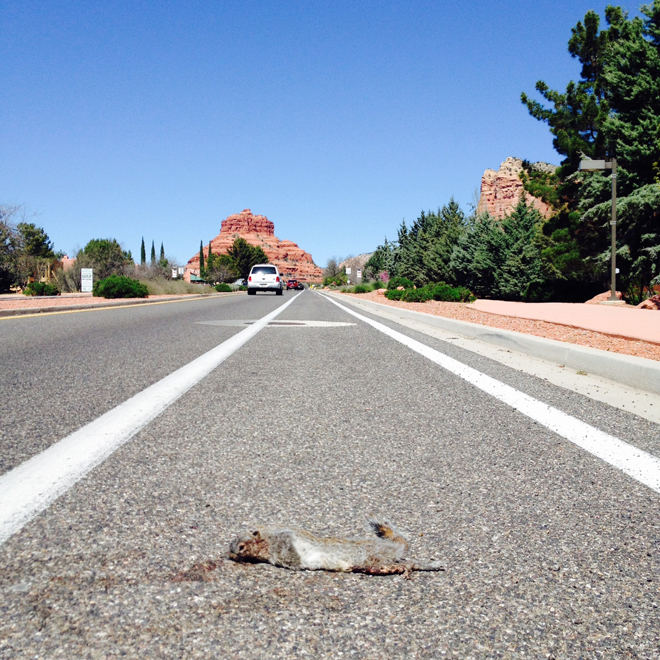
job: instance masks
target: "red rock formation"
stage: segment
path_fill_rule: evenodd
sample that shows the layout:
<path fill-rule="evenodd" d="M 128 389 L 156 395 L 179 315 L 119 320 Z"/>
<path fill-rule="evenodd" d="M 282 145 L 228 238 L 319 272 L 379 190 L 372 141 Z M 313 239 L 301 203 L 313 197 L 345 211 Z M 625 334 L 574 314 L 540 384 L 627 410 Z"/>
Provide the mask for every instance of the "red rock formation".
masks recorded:
<path fill-rule="evenodd" d="M 660 295 L 655 295 L 640 303 L 636 308 L 643 309 L 656 310 L 660 310 Z"/>
<path fill-rule="evenodd" d="M 510 156 L 501 165 L 497 172 L 491 169 L 487 169 L 482 177 L 480 198 L 477 209 L 479 213 L 488 212 L 497 218 L 502 218 L 510 214 L 519 201 L 521 193 L 525 196 L 526 202 L 536 208 L 546 218 L 551 216 L 553 212 L 549 206 L 539 199 L 534 197 L 524 190 L 520 175 L 523 168 L 522 160 Z M 537 163 L 532 166 L 542 169 L 555 169 L 554 166 L 544 163 Z"/>
<path fill-rule="evenodd" d="M 250 209 L 245 209 L 240 213 L 231 215 L 222 221 L 220 234 L 211 241 L 211 249 L 215 255 L 227 253 L 236 238 L 241 237 L 253 246 L 261 247 L 268 257 L 269 261 L 276 265 L 285 278 L 295 278 L 302 282 L 314 282 L 322 280 L 322 270 L 314 264 L 312 256 L 300 248 L 294 242 L 287 240 L 280 241 L 274 234 L 274 224 L 264 216 L 258 215 L 253 215 Z M 199 275 L 199 252 L 188 261 L 184 278 L 190 280 L 190 274 Z M 208 244 L 204 249 L 204 255 L 208 258 L 209 248 Z"/>

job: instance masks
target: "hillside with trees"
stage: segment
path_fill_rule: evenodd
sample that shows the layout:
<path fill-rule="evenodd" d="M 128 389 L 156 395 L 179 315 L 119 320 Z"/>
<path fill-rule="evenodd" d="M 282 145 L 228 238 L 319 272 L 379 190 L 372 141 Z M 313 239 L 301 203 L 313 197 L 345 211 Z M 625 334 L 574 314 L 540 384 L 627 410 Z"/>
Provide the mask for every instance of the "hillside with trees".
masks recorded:
<path fill-rule="evenodd" d="M 409 278 L 419 286 L 438 281 L 471 288 L 477 295 L 510 300 L 547 301 L 582 301 L 608 288 L 610 255 L 611 174 L 579 171 L 581 159 L 618 160 L 617 286 L 628 302 L 635 304 L 649 295 L 660 280 L 660 43 L 660 0 L 641 7 L 641 16 L 632 18 L 620 7 L 607 6 L 604 27 L 597 12 L 590 11 L 573 27 L 567 51 L 582 64 L 579 81 L 570 81 L 563 92 L 552 90 L 541 80 L 535 85 L 542 102 L 522 93 L 521 99 L 532 116 L 548 125 L 555 150 L 564 158 L 556 171 L 535 169 L 527 162 L 521 175 L 525 189 L 553 209 L 547 220 L 522 199 L 507 218 L 499 220 L 485 213 L 466 216 L 453 199 L 436 212 L 422 213 L 410 227 L 403 221 L 396 240 L 379 245 L 367 265 L 367 273 Z"/>

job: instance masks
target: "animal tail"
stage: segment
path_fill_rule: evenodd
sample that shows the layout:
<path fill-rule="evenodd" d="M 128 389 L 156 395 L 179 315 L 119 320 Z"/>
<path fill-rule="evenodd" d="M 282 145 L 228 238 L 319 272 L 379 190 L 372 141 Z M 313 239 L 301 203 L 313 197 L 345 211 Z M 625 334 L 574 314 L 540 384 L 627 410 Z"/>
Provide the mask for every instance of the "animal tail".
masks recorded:
<path fill-rule="evenodd" d="M 427 572 L 436 571 L 446 571 L 446 566 L 438 561 L 427 561 L 425 562 L 417 562 L 411 565 L 411 570 L 416 571 L 429 571 Z"/>
<path fill-rule="evenodd" d="M 403 544 L 406 548 L 408 545 L 408 541 L 404 535 L 391 524 L 387 522 L 373 518 L 367 520 L 369 529 L 379 537 L 393 541 L 393 542 Z"/>

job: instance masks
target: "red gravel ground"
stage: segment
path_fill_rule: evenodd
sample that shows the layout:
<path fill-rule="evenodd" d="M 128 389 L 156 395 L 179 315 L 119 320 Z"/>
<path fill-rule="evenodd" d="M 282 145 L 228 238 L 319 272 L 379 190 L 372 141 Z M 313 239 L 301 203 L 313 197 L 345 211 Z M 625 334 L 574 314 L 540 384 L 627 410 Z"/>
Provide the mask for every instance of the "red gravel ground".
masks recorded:
<path fill-rule="evenodd" d="M 344 294 L 358 299 L 369 300 L 387 305 L 483 325 L 537 336 L 589 347 L 660 361 L 660 344 L 628 339 L 603 333 L 547 322 L 492 314 L 479 311 L 461 303 L 430 301 L 423 303 L 410 303 L 398 301 L 391 301 L 374 291 L 366 294 Z"/>

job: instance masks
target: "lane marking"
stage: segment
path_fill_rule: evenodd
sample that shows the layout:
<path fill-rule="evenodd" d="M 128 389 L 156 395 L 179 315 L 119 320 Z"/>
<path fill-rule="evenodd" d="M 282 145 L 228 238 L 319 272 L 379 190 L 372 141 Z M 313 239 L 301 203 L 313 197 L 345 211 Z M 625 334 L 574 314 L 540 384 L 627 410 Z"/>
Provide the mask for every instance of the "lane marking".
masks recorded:
<path fill-rule="evenodd" d="M 43 317 L 53 315 L 70 314 L 95 311 L 138 308 L 145 306 L 151 306 L 184 302 L 190 302 L 204 300 L 210 300 L 227 297 L 232 297 L 234 294 L 214 294 L 212 295 L 196 295 L 189 299 L 166 300 L 125 305 L 112 305 L 104 306 L 102 303 L 97 306 L 82 309 L 68 310 L 64 308 L 60 311 L 42 312 L 29 313 L 4 316 L 0 316 L 0 321 L 26 318 Z"/>
<path fill-rule="evenodd" d="M 506 404 L 640 482 L 660 494 L 660 459 L 588 424 L 497 380 L 387 326 L 362 315 L 348 308 L 323 294 L 318 294 L 354 317 L 369 325 Z"/>
<path fill-rule="evenodd" d="M 300 293 L 293 298 L 224 342 L 164 378 L 12 470 L 0 477 L 0 545 L 20 529 L 131 438 L 260 331 L 291 304 Z"/>
<path fill-rule="evenodd" d="M 326 328 L 356 326 L 356 323 L 346 322 L 338 322 L 307 320 L 291 320 L 289 321 L 275 321 L 269 322 L 267 327 L 271 328 L 276 327 L 309 327 Z M 250 320 L 218 320 L 216 321 L 204 321 L 196 322 L 196 324 L 218 326 L 237 326 L 241 327 L 252 324 L 256 321 Z"/>

